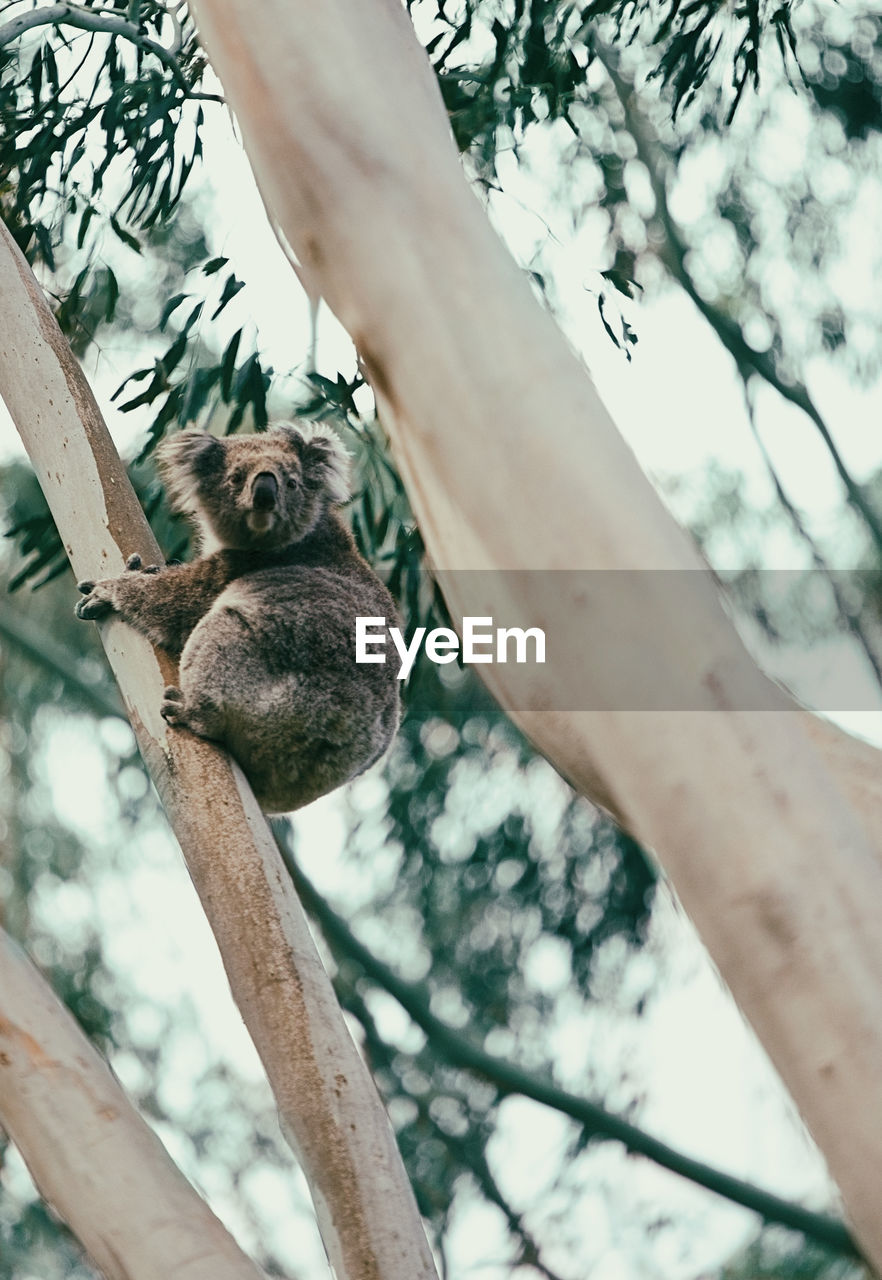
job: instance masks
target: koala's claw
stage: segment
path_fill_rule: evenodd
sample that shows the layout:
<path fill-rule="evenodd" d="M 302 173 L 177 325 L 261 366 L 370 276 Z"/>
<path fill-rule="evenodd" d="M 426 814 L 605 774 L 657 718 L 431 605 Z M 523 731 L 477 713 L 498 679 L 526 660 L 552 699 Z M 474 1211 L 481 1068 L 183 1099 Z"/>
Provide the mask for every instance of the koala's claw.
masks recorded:
<path fill-rule="evenodd" d="M 83 594 L 83 598 L 75 605 L 75 613 L 78 618 L 85 620 L 93 620 L 102 618 L 115 611 L 115 605 L 113 601 L 113 580 L 96 582 L 86 581 L 78 583 L 78 588 Z"/>
<path fill-rule="evenodd" d="M 185 724 L 184 707 L 184 696 L 181 690 L 173 685 L 165 688 L 163 700 L 160 706 L 160 714 L 171 726 L 180 726 Z"/>
<path fill-rule="evenodd" d="M 97 620 L 113 612 L 113 606 L 111 602 L 96 595 L 88 594 L 75 605 L 75 615 L 82 620 Z"/>
<path fill-rule="evenodd" d="M 141 555 L 134 553 L 126 559 L 125 567 L 127 571 L 139 571 L 148 574 L 155 574 L 159 572 L 162 566 L 157 564 L 144 566 Z"/>

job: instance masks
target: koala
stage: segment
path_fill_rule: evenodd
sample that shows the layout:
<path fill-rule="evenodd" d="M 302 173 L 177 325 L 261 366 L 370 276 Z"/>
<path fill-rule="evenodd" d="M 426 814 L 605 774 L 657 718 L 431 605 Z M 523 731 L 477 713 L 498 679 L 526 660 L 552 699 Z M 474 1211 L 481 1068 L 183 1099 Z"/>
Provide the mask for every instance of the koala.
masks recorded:
<path fill-rule="evenodd" d="M 190 515 L 200 536 L 200 554 L 189 564 L 143 567 L 138 556 L 129 557 L 126 572 L 117 578 L 79 583 L 78 618 L 97 619 L 114 613 L 179 660 L 179 687 L 166 688 L 161 713 L 168 723 L 224 745 L 244 770 L 262 807 L 271 814 L 297 809 L 362 773 L 387 750 L 399 721 L 399 683 L 389 664 L 358 665 L 355 661 L 355 620 L 358 614 L 396 619 L 390 594 L 359 554 L 335 507 L 348 498 L 348 455 L 334 432 L 324 425 L 300 424 L 280 427 L 259 435 L 221 439 L 200 431 L 182 431 L 159 446 L 158 461 L 172 509 Z"/>

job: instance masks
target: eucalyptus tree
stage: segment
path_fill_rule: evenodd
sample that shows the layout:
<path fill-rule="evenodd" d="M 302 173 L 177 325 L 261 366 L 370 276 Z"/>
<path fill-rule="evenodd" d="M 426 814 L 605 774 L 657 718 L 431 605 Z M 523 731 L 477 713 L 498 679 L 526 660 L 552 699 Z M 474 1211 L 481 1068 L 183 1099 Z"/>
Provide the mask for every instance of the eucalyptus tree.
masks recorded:
<path fill-rule="evenodd" d="M 829 217 L 829 172 L 857 185 L 875 159 L 879 90 L 876 22 L 867 14 L 845 28 L 822 8 L 662 9 L 512 3 L 413 7 L 466 165 L 489 199 L 500 185 L 499 149 L 525 158 L 542 132 L 559 139 L 573 201 L 604 213 L 608 230 L 598 300 L 612 340 L 629 347 L 635 329 L 617 313 L 616 296 L 655 286 L 664 272 L 685 289 L 731 353 L 748 384 L 761 379 L 804 410 L 807 430 L 820 431 L 867 544 L 879 546 L 879 522 L 869 493 L 851 476 L 803 380 L 802 365 L 817 348 L 831 349 L 866 374 L 875 366 L 876 315 L 838 303 L 831 284 L 837 244 L 821 232 Z M 160 303 L 146 323 L 141 358 L 116 392 L 122 410 L 147 414 L 147 437 L 136 475 L 145 509 L 159 514 L 159 494 L 149 470 L 149 452 L 168 429 L 194 424 L 223 430 L 262 429 L 271 416 L 297 411 L 336 420 L 359 455 L 361 486 L 350 516 L 361 547 L 385 570 L 413 627 L 446 609 L 423 575 L 423 541 L 381 429 L 365 408 L 365 370 L 382 391 L 381 372 L 367 363 L 322 376 L 303 351 L 298 382 L 267 367 L 250 327 L 222 328 L 234 300 L 247 300 L 247 286 L 187 205 L 200 172 L 206 115 L 225 109 L 186 8 L 144 3 L 134 6 L 9 6 L 0 34 L 3 56 L 0 202 L 4 218 L 57 302 L 57 320 L 81 356 L 144 321 L 137 291 L 161 271 Z M 590 1004 L 606 943 L 614 937 L 638 946 L 646 929 L 655 875 L 640 846 L 557 785 L 473 680 L 447 681 L 423 668 L 414 680 L 401 743 L 388 768 L 383 820 L 366 816 L 351 840 L 354 860 L 392 849 L 401 875 L 382 895 L 383 911 L 411 930 L 411 966 L 432 969 L 407 1009 L 427 1038 L 416 1054 L 396 1043 L 372 1011 L 371 991 L 395 981 L 301 880 L 337 956 L 339 997 L 358 1022 L 392 1111 L 422 1209 L 442 1236 L 462 1175 L 504 1216 L 520 1261 L 550 1270 L 523 1214 L 508 1202 L 487 1152 L 502 1098 L 531 1084 L 526 1072 L 517 1086 L 490 1057 L 476 1064 L 431 1012 L 444 999 L 466 1013 L 477 1042 L 508 1026 L 507 1059 L 531 1058 L 555 1011 L 524 980 L 525 963 L 544 938 L 562 939 L 578 998 Z M 513 800 L 491 825 L 467 821 L 468 796 L 485 770 L 525 780 L 545 775 L 560 813 L 550 832 L 534 806 Z M 805 156 L 785 184 L 753 161 L 753 148 L 787 93 L 813 125 Z M 64 569 L 67 559 L 49 516 L 35 502 L 17 524 L 28 560 L 20 576 L 43 580 Z M 718 189 L 688 226 L 673 217 L 678 184 L 693 158 L 717 154 L 723 154 Z M 604 1133 L 652 1154 L 651 1144 L 600 1109 L 575 1120 L 572 1152 Z M 791 259 L 793 277 L 807 282 L 806 262 L 818 265 L 796 311 L 770 279 L 770 262 Z M 537 258 L 532 279 L 554 304 L 555 286 Z M 829 1223 L 808 1216 L 797 1221 L 846 1247 Z M 167 553 L 181 552 L 183 530 L 162 528 Z M 782 1206 L 761 1196 L 752 1206 L 781 1221 Z M 744 1198 L 745 1190 L 705 1172 L 705 1182 Z M 769 207 L 782 209 L 798 235 L 784 236 Z M 541 1057 L 532 1076 L 551 1077 L 555 1064 Z M 727 254 L 714 258 L 702 248 L 723 241 Z M 300 265 L 308 289 L 316 290 L 308 262 Z M 458 814 L 458 842 L 445 833 Z"/>

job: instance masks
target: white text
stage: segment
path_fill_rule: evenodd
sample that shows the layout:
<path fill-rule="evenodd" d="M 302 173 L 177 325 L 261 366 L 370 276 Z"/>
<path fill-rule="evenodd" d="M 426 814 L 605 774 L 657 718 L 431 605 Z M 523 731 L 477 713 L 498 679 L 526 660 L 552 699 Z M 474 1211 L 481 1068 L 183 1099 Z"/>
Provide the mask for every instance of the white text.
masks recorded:
<path fill-rule="evenodd" d="M 504 663 L 509 661 L 511 641 L 515 663 L 545 663 L 545 632 L 538 627 L 522 628 L 493 628 L 493 618 L 465 616 L 462 625 L 461 658 L 464 663 Z M 440 627 L 427 632 L 427 627 L 417 627 L 408 645 L 399 627 L 391 626 L 388 631 L 400 660 L 398 679 L 403 680 L 410 674 L 421 646 L 430 660 L 438 664 L 450 663 L 460 656 L 460 638 L 453 629 Z M 386 619 L 382 617 L 357 616 L 356 621 L 356 663 L 386 663 Z M 528 651 L 528 641 L 532 641 L 532 657 Z"/>

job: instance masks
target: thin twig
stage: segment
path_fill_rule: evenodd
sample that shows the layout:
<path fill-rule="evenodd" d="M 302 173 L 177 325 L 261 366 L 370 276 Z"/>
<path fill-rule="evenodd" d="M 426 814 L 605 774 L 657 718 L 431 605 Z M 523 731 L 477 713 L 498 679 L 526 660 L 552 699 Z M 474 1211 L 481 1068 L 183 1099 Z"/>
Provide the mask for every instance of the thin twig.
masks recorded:
<path fill-rule="evenodd" d="M 141 33 L 138 25 L 125 19 L 116 11 L 83 8 L 69 3 L 59 3 L 21 14 L 0 27 L 0 48 L 12 42 L 29 30 L 42 26 L 71 26 L 84 30 L 104 33 L 124 39 L 156 57 L 170 70 L 176 82 L 186 97 L 223 102 L 223 98 L 218 95 L 194 92 L 189 86 L 173 51 Z"/>
<path fill-rule="evenodd" d="M 759 431 L 754 404 L 745 380 L 745 400 L 750 427 L 780 504 L 788 516 L 799 537 L 805 542 L 816 568 L 823 574 L 829 585 L 837 608 L 864 653 L 878 683 L 882 688 L 882 666 L 864 626 L 859 611 L 853 608 L 841 589 L 834 572 L 829 565 L 795 505 L 787 493 Z"/>

